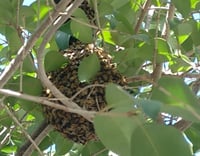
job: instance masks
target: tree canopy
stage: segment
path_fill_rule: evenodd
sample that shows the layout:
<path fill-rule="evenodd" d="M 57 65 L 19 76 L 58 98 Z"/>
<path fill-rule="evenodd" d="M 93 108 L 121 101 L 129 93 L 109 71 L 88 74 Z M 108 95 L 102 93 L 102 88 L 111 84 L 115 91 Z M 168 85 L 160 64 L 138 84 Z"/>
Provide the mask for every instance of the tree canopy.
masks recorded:
<path fill-rule="evenodd" d="M 57 156 L 65 155 L 74 156 L 107 156 L 111 151 L 121 156 L 193 156 L 200 148 L 200 103 L 199 99 L 200 77 L 200 67 L 199 63 L 200 51 L 200 0 L 76 0 L 63 1 L 43 0 L 37 0 L 27 6 L 23 0 L 0 0 L 0 106 L 0 155 L 29 155 L 34 156 L 51 154 Z M 90 141 L 85 144 L 75 143 L 48 125 L 43 110 L 44 105 L 53 107 L 59 110 L 80 115 L 93 125 L 98 141 Z M 71 97 L 67 97 L 63 91 L 52 82 L 49 73 L 56 71 L 58 76 L 67 65 L 71 69 L 74 60 L 70 64 L 70 57 L 65 57 L 65 52 L 71 50 L 71 45 L 79 42 L 89 46 L 88 50 L 95 49 L 101 54 L 96 54 L 95 50 L 80 61 L 77 70 L 78 83 L 86 85 Z M 102 97 L 108 105 L 99 111 L 88 110 L 84 107 L 80 108 L 75 99 L 82 92 L 89 88 L 93 89 L 100 87 L 104 89 Z M 103 84 L 96 83 L 90 84 L 102 69 L 102 61 L 105 56 L 107 65 L 112 65 L 111 72 L 121 75 L 127 85 L 120 85 L 117 80 Z M 80 6 L 83 1 L 87 1 L 89 6 L 86 10 Z M 47 88 L 53 95 L 47 97 Z M 69 79 L 64 80 L 72 85 Z M 55 100 L 60 101 L 58 105 Z"/>

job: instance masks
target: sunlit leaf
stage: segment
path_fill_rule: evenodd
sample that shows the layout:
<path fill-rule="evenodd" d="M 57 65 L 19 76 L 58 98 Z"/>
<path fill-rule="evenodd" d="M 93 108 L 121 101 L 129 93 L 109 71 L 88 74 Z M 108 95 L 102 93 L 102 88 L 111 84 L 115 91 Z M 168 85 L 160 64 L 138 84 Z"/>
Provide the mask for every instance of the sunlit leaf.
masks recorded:
<path fill-rule="evenodd" d="M 102 33 L 104 41 L 110 44 L 115 45 L 114 41 L 112 40 L 112 36 L 110 32 L 107 30 L 103 30 Z M 100 35 L 100 37 L 101 37 L 101 36 Z"/>
<path fill-rule="evenodd" d="M 173 58 L 169 65 L 170 65 L 170 67 L 173 73 L 174 72 L 185 72 L 192 68 L 191 64 L 193 64 L 185 61 L 184 62 L 184 58 L 178 57 L 177 58 Z"/>
<path fill-rule="evenodd" d="M 38 21 L 44 18 L 52 8 L 51 9 L 50 5 L 46 5 L 46 2 L 44 1 L 40 1 L 40 2 L 39 4 L 36 0 L 36 2 L 33 2 L 31 5 L 31 7 L 35 10 L 36 14 L 35 13 L 34 21 Z"/>
<path fill-rule="evenodd" d="M 177 32 L 179 43 L 182 44 L 189 36 L 192 32 L 192 25 L 189 23 L 182 23 L 178 25 L 177 28 Z"/>
<path fill-rule="evenodd" d="M 8 153 L 6 154 L 11 154 L 17 150 L 17 146 L 13 145 L 8 145 L 4 147 L 1 149 L 1 152 Z"/>
<path fill-rule="evenodd" d="M 157 57 L 157 62 L 163 62 L 167 61 L 171 59 L 171 54 L 170 56 L 171 52 L 169 46 L 166 40 L 165 40 L 161 38 L 157 38 L 154 40 L 156 40 L 155 42 L 157 43 L 158 57 L 157 55 L 158 59 Z"/>

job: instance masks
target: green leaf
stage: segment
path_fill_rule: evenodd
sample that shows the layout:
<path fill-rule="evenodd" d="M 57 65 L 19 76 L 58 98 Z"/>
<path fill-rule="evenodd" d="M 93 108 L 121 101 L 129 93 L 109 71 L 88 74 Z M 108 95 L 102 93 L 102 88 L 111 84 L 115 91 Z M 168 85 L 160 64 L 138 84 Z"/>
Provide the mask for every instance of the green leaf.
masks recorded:
<path fill-rule="evenodd" d="M 19 17 L 15 17 L 19 19 L 19 21 L 20 25 L 26 28 L 26 30 L 27 30 L 32 33 L 35 29 L 35 26 L 36 28 L 38 23 L 35 20 L 34 22 L 34 17 L 36 13 L 32 7 L 28 6 L 20 6 L 19 11 L 20 9 L 19 13 Z"/>
<path fill-rule="evenodd" d="M 79 9 L 76 9 L 76 10 L 73 15 L 73 17 L 74 15 L 77 21 L 73 20 L 71 22 L 71 29 L 73 36 L 74 36 L 81 41 L 85 43 L 91 43 L 93 40 L 93 33 L 92 28 L 87 25 L 90 25 L 89 19 L 88 19 L 83 10 Z"/>
<path fill-rule="evenodd" d="M 192 153 L 190 149 L 189 145 L 186 141 L 181 132 L 176 129 L 172 127 L 162 125 L 150 124 L 146 124 L 135 129 L 135 130 L 132 136 L 131 143 L 131 148 L 132 146 L 131 152 L 132 156 L 183 156 L 192 156 Z"/>
<path fill-rule="evenodd" d="M 193 150 L 195 151 L 199 150 L 200 144 L 200 124 L 198 123 L 193 123 L 190 128 L 188 128 L 185 132 L 186 135 L 191 142 L 192 142 L 193 146 Z"/>
<path fill-rule="evenodd" d="M 112 5 L 114 9 L 118 9 L 130 1 L 128 0 L 122 0 L 124 1 L 120 0 L 112 0 L 111 6 Z"/>
<path fill-rule="evenodd" d="M 88 142 L 84 148 L 83 148 L 82 152 L 82 156 L 85 156 L 94 155 L 99 152 L 101 152 L 97 155 L 99 156 L 103 156 L 108 155 L 108 150 L 109 152 L 108 148 L 106 151 L 106 147 L 100 142 L 93 141 L 95 142 L 90 141 L 92 142 Z"/>
<path fill-rule="evenodd" d="M 52 8 L 51 9 L 50 5 L 46 5 L 48 4 L 44 1 L 42 1 L 39 3 L 36 1 L 31 4 L 31 9 L 32 7 L 35 11 L 35 14 L 34 21 L 38 21 L 44 18 L 49 12 Z"/>
<path fill-rule="evenodd" d="M 195 6 L 199 4 L 198 3 L 200 4 L 199 2 L 200 2 L 199 0 L 190 0 L 191 4 L 192 9 L 193 8 L 197 7 Z"/>
<path fill-rule="evenodd" d="M 184 82 L 184 81 L 178 78 L 167 77 L 167 76 L 161 78 L 158 83 L 158 86 L 153 88 L 152 95 L 152 99 L 157 100 L 163 103 L 162 111 L 165 112 L 178 116 L 185 118 L 187 120 L 195 121 L 199 121 L 200 117 L 199 113 L 200 115 L 199 103 L 197 99 L 193 93 L 190 89 Z"/>
<path fill-rule="evenodd" d="M 7 127 L 10 127 L 12 123 L 12 120 L 5 110 L 0 110 L 0 125 Z"/>
<path fill-rule="evenodd" d="M 82 60 L 78 69 L 78 77 L 80 82 L 89 82 L 93 77 L 94 79 L 94 77 L 100 69 L 100 62 L 98 58 L 97 54 L 92 54 L 87 57 L 83 58 L 83 60 Z"/>
<path fill-rule="evenodd" d="M 10 24 L 11 20 L 13 23 L 13 18 L 14 14 L 12 6 L 10 1 L 0 1 L 0 19 L 1 19 L 0 23 L 2 24 L 2 23 L 6 24 Z"/>
<path fill-rule="evenodd" d="M 36 96 L 41 95 L 43 88 L 39 79 L 32 77 L 24 75 L 23 74 L 22 83 L 22 89 L 23 93 L 24 93 Z M 20 82 L 20 78 L 18 78 L 17 81 Z"/>
<path fill-rule="evenodd" d="M 52 140 L 55 144 L 55 148 L 56 152 L 54 156 L 60 156 L 65 154 L 69 152 L 72 147 L 73 143 L 66 138 L 63 138 L 63 137 L 60 133 L 56 132 L 51 132 L 51 135 L 50 135 L 52 139 Z"/>
<path fill-rule="evenodd" d="M 191 7 L 190 0 L 184 0 L 184 4 L 182 0 L 172 0 L 172 2 L 178 10 L 183 16 L 184 18 L 188 17 L 191 10 Z"/>
<path fill-rule="evenodd" d="M 9 27 L 6 27 L 5 35 L 8 42 L 9 48 L 11 51 L 11 52 L 15 54 L 18 50 L 22 44 L 21 39 L 19 37 L 17 30 L 13 28 L 8 26 Z"/>
<path fill-rule="evenodd" d="M 45 70 L 48 72 L 53 71 L 59 68 L 65 63 L 67 63 L 67 60 L 60 52 L 56 51 L 50 51 L 46 54 L 44 63 L 45 65 Z"/>
<path fill-rule="evenodd" d="M 23 75 L 22 78 L 22 82 L 21 81 L 19 76 L 15 81 L 15 83 L 19 84 L 22 83 L 22 92 L 26 94 L 29 94 L 35 96 L 40 96 L 42 94 L 43 88 L 39 79 L 25 75 Z M 37 109 L 37 107 L 41 107 L 39 105 L 33 102 L 27 100 L 19 99 L 18 100 L 19 105 L 20 103 L 21 108 L 22 108 L 26 111 L 32 111 L 33 109 Z"/>
<path fill-rule="evenodd" d="M 193 25 L 193 31 L 191 35 L 192 36 L 193 44 L 197 46 L 200 44 L 200 22 L 194 22 Z"/>
<path fill-rule="evenodd" d="M 55 36 L 55 40 L 60 50 L 64 50 L 68 48 L 69 46 L 69 44 L 70 38 L 72 34 L 70 28 L 70 22 L 68 22 L 63 25 L 61 27 L 56 33 Z"/>
<path fill-rule="evenodd" d="M 102 142 L 107 148 L 116 153 L 123 156 L 132 156 L 131 153 L 131 136 L 134 130 L 137 126 L 143 122 L 140 118 L 136 116 L 132 117 L 129 117 L 122 114 L 121 116 L 119 112 L 110 112 L 109 115 L 99 115 L 95 116 L 94 121 L 94 123 L 95 131 Z"/>
<path fill-rule="evenodd" d="M 191 23 L 180 23 L 182 24 L 178 24 L 177 28 L 177 32 L 176 32 L 178 36 L 179 43 L 181 44 L 185 41 L 186 41 L 188 37 L 189 37 L 192 32 L 192 27 Z"/>
<path fill-rule="evenodd" d="M 34 72 L 35 70 L 34 64 L 34 60 L 32 59 L 31 55 L 30 55 L 26 57 L 23 62 L 23 71 L 26 72 Z"/>
<path fill-rule="evenodd" d="M 154 43 L 154 42 L 149 43 L 151 44 L 146 44 L 146 43 L 139 48 L 138 49 L 139 52 L 136 54 L 142 59 L 141 62 L 144 62 L 146 60 L 152 60 L 153 59 L 154 49 L 154 45 L 153 47 Z M 147 52 L 148 50 L 148 54 Z"/>
<path fill-rule="evenodd" d="M 49 146 L 53 145 L 53 143 L 50 137 L 48 136 L 46 137 L 45 137 L 42 141 L 39 146 L 40 149 L 43 150 L 47 149 Z"/>
<path fill-rule="evenodd" d="M 110 44 L 115 45 L 115 43 L 112 38 L 111 32 L 106 29 L 105 29 L 103 30 L 102 31 L 103 38 L 105 43 L 106 42 Z M 100 37 L 102 37 L 101 35 Z"/>
<path fill-rule="evenodd" d="M 184 59 L 184 54 L 183 56 L 182 54 L 183 57 L 181 58 L 182 57 L 173 58 L 171 62 L 170 63 L 169 67 L 170 67 L 172 72 L 186 72 L 193 67 L 190 65 L 193 63 L 189 62 L 185 62 L 188 61 L 186 59 L 188 58 Z"/>
<path fill-rule="evenodd" d="M 58 30 L 55 35 L 55 39 L 58 46 L 60 50 L 64 50 L 68 48 L 69 47 L 69 43 L 70 37 L 71 35 L 59 30 Z"/>
<path fill-rule="evenodd" d="M 3 152 L 9 154 L 10 154 L 16 151 L 17 150 L 17 146 L 13 145 L 8 145 L 6 146 L 2 148 L 1 147 L 1 152 Z"/>
<path fill-rule="evenodd" d="M 113 107 L 117 107 L 122 106 L 120 107 L 127 106 L 132 106 L 133 108 L 133 97 L 130 95 L 119 86 L 118 86 L 114 84 L 111 83 L 106 86 L 105 95 L 107 103 Z"/>
<path fill-rule="evenodd" d="M 135 99 L 134 102 L 135 105 L 137 105 L 137 107 L 141 107 L 146 115 L 147 115 L 151 118 L 155 120 L 157 117 L 161 109 L 162 103 L 161 103 L 157 101 L 151 100 L 139 99 Z"/>
<path fill-rule="evenodd" d="M 158 64 L 159 62 L 163 62 L 167 61 L 171 59 L 171 55 L 169 54 L 171 54 L 169 46 L 166 40 L 165 40 L 161 38 L 157 38 L 155 39 L 156 41 L 154 42 L 157 42 L 158 55 L 157 62 L 158 60 Z"/>
<path fill-rule="evenodd" d="M 187 52 L 191 50 L 192 50 L 194 45 L 193 46 L 193 41 L 191 35 L 189 36 L 191 37 L 189 37 L 184 41 L 182 45 L 183 49 L 182 53 Z"/>

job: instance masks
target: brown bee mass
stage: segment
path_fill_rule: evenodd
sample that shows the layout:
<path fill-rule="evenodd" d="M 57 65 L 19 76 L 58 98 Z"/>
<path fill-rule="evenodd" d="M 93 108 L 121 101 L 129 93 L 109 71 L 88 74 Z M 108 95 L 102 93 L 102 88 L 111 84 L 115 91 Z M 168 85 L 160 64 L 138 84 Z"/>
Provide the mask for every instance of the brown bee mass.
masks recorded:
<path fill-rule="evenodd" d="M 90 111 L 99 111 L 103 109 L 106 105 L 105 96 L 105 88 L 97 84 L 102 84 L 104 85 L 110 82 L 118 84 L 124 86 L 126 83 L 123 77 L 117 71 L 112 63 L 111 57 L 105 52 L 101 48 L 96 48 L 91 44 L 85 44 L 78 41 L 74 41 L 67 50 L 64 51 L 64 55 L 69 59 L 69 63 L 64 67 L 55 71 L 48 73 L 49 78 L 53 83 L 65 96 L 69 98 L 74 97 L 73 100 L 77 104 L 84 109 Z M 54 125 L 55 129 L 62 133 L 66 137 L 75 142 L 79 143 L 84 144 L 91 140 L 97 140 L 94 129 L 93 124 L 78 114 L 72 113 L 67 112 L 50 107 L 44 106 L 44 113 L 49 124 Z M 101 66 L 100 70 L 92 80 L 88 83 L 85 82 L 83 83 L 80 82 L 78 76 L 78 71 L 79 65 L 82 59 L 90 55 L 92 53 L 96 53 L 100 61 Z M 94 18 L 94 11 L 88 5 L 87 1 L 85 0 L 80 8 L 84 10 L 91 22 Z M 49 98 L 53 98 L 52 93 L 45 93 Z M 93 87 L 87 87 L 89 85 Z M 80 93 L 76 95 L 79 91 Z M 83 89 L 86 87 L 87 89 Z"/>
<path fill-rule="evenodd" d="M 64 53 L 71 59 L 67 66 L 56 71 L 51 72 L 48 74 L 50 79 L 54 84 L 66 97 L 70 98 L 82 89 L 83 91 L 75 97 L 73 101 L 81 107 L 86 110 L 93 111 L 99 111 L 106 106 L 105 95 L 105 91 L 103 87 L 97 85 L 83 90 L 83 88 L 89 85 L 96 84 L 105 84 L 110 82 L 118 84 L 124 86 L 126 83 L 124 79 L 116 70 L 114 66 L 111 62 L 109 55 L 108 55 L 100 49 L 97 48 L 93 50 L 89 49 L 88 45 L 82 43 L 78 41 L 72 44 L 68 50 Z M 47 121 L 55 127 L 55 129 L 62 133 L 65 136 L 75 142 L 84 144 L 89 141 L 97 139 L 94 129 L 93 124 L 81 116 L 76 114 L 67 112 L 53 108 L 44 106 L 44 112 L 46 116 Z M 96 75 L 94 79 L 92 79 L 90 83 L 81 83 L 78 78 L 78 68 L 80 63 L 83 58 L 87 56 L 92 53 L 97 53 L 101 63 L 101 69 Z M 50 94 L 47 96 L 52 97 L 52 95 Z"/>

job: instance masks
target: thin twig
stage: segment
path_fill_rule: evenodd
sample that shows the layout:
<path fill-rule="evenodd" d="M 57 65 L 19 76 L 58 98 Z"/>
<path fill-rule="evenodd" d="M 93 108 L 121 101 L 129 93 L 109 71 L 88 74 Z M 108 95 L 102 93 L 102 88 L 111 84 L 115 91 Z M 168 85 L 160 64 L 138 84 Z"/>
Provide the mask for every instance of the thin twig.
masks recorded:
<path fill-rule="evenodd" d="M 158 35 L 159 31 L 160 17 L 160 10 L 159 10 L 157 15 L 156 26 L 155 41 L 154 49 L 153 58 L 152 65 L 153 63 L 153 69 L 152 78 L 155 83 L 158 83 L 156 82 L 160 79 L 162 72 L 162 63 L 159 62 L 159 64 L 157 59 L 158 57 L 158 45 L 157 41 L 158 43 L 157 38 L 160 36 Z"/>
<path fill-rule="evenodd" d="M 94 84 L 86 86 L 74 94 L 70 99 L 72 101 L 82 92 L 90 88 L 97 87 L 105 87 L 105 85 L 101 84 Z"/>
<path fill-rule="evenodd" d="M 183 132 L 184 131 L 188 129 L 192 124 L 192 122 L 191 121 L 187 121 L 183 119 L 181 119 L 181 120 L 174 124 L 173 126 L 179 130 Z"/>
<path fill-rule="evenodd" d="M 51 12 L 51 16 L 48 16 L 36 30 L 28 41 L 24 43 L 18 51 L 17 53 L 17 57 L 10 61 L 9 65 L 8 65 L 0 76 L 0 88 L 3 88 L 4 84 L 5 85 L 22 63 L 25 58 L 29 52 L 29 51 L 35 44 L 39 37 L 40 38 L 42 36 L 47 29 L 49 25 L 51 25 L 55 19 L 59 16 L 59 13 L 65 9 L 66 4 L 70 3 L 67 1 L 61 1 L 56 7 L 52 13 Z"/>
<path fill-rule="evenodd" d="M 61 14 L 60 18 L 58 19 L 54 25 L 50 26 L 49 30 L 47 32 L 44 37 L 43 41 L 40 46 L 37 53 L 38 69 L 38 75 L 42 83 L 45 87 L 49 89 L 56 98 L 60 99 L 61 102 L 65 105 L 72 108 L 72 107 L 77 109 L 81 109 L 77 104 L 71 101 L 56 88 L 53 84 L 48 78 L 45 71 L 43 62 L 44 58 L 44 52 L 45 46 L 49 41 L 55 33 L 58 28 L 68 19 L 76 8 L 81 4 L 83 0 L 79 0 L 81 1 L 74 1 L 66 10 L 66 14 Z"/>
<path fill-rule="evenodd" d="M 138 35 L 138 33 L 140 29 L 140 27 L 142 23 L 149 8 L 151 4 L 151 0 L 146 0 L 146 1 L 143 7 L 140 15 L 137 22 L 134 30 L 136 35 L 137 33 Z"/>
<path fill-rule="evenodd" d="M 196 112 L 194 108 L 189 105 L 189 104 L 184 102 L 182 98 L 181 100 L 178 96 L 177 98 L 176 95 L 174 95 L 170 92 L 161 86 L 160 85 L 159 87 L 157 83 L 153 83 L 153 85 L 157 87 L 161 92 L 170 97 L 178 101 L 179 101 L 179 102 L 184 108 L 185 106 L 185 110 L 186 109 L 194 115 L 192 116 L 195 116 L 199 121 L 200 119 L 200 115 Z"/>
<path fill-rule="evenodd" d="M 45 71 L 43 62 L 44 58 L 44 52 L 45 46 L 49 41 L 58 28 L 70 17 L 76 8 L 78 8 L 81 4 L 83 0 L 78 0 L 80 1 L 75 1 L 66 9 L 66 13 L 62 14 L 61 15 L 54 25 L 51 26 L 44 36 L 43 41 L 40 46 L 37 54 L 38 66 L 38 75 L 43 85 L 50 90 L 53 95 L 57 98 L 66 106 L 70 108 L 73 108 L 77 111 L 82 112 L 82 110 L 79 106 L 64 95 L 59 91 L 56 87 L 48 78 Z M 87 113 L 81 115 L 83 116 L 83 117 L 90 121 L 94 118 L 93 114 Z M 65 109 L 67 109 L 66 107 Z M 72 110 L 74 109 L 70 109 Z"/>
<path fill-rule="evenodd" d="M 126 78 L 127 83 L 130 83 L 135 82 L 144 81 L 148 82 L 152 80 L 151 75 L 150 74 L 146 75 L 148 74 L 144 75 L 140 75 L 129 77 Z"/>
<path fill-rule="evenodd" d="M 100 21 L 98 8 L 98 4 L 97 0 L 94 0 L 94 7 L 96 19 L 97 27 L 98 27 L 98 31 L 100 31 L 100 34 L 102 38 L 102 41 L 104 41 L 104 36 L 102 32 L 101 25 Z"/>
<path fill-rule="evenodd" d="M 166 40 L 168 40 L 169 34 L 170 34 L 170 30 L 168 21 L 172 20 L 174 17 L 175 8 L 173 4 L 169 4 L 169 9 L 167 10 L 166 21 L 163 28 L 162 33 L 162 37 Z M 155 83 L 156 82 L 160 79 L 160 78 L 162 74 L 162 68 L 163 64 L 161 63 L 157 63 L 157 59 L 156 59 L 158 54 L 157 51 L 157 40 L 155 40 L 155 48 L 156 46 L 155 50 L 156 49 L 154 57 L 153 66 L 155 63 L 154 70 L 152 76 L 152 77 Z M 160 21 L 159 17 L 160 18 L 160 12 L 159 10 L 158 15 L 159 19 L 158 17 L 157 23 L 158 21 L 157 26 L 157 31 L 158 33 L 158 26 Z M 156 37 L 158 37 L 158 36 L 156 32 Z"/>
<path fill-rule="evenodd" d="M 76 18 L 72 17 L 70 17 L 70 19 L 82 25 L 95 29 L 95 30 L 99 30 L 100 29 L 96 26 L 92 24 L 87 23 Z"/>
<path fill-rule="evenodd" d="M 52 102 L 47 100 L 47 98 L 40 97 L 36 96 L 32 96 L 30 95 L 24 94 L 17 92 L 7 89 L 0 89 L 0 94 L 2 94 L 6 96 L 11 96 L 19 98 L 26 100 L 32 101 L 38 103 L 38 104 L 42 104 L 48 106 L 58 109 L 68 112 L 70 112 L 78 114 L 84 117 L 87 116 L 91 117 L 90 118 L 89 121 L 92 121 L 93 118 L 96 113 L 95 111 L 88 111 L 81 109 L 76 109 L 64 106 L 57 103 Z"/>
<path fill-rule="evenodd" d="M 104 148 L 94 154 L 91 156 L 97 156 L 108 150 L 107 148 Z"/>
<path fill-rule="evenodd" d="M 39 133 L 35 135 L 35 139 L 34 140 L 37 145 L 39 145 L 44 138 L 46 137 L 49 132 L 53 130 L 52 126 L 50 125 L 48 125 L 45 123 L 40 125 L 43 127 L 39 127 L 39 131 L 36 133 Z M 24 150 L 23 156 L 30 156 L 34 150 L 35 148 L 33 144 L 30 144 L 26 149 L 25 147 L 25 152 Z"/>
<path fill-rule="evenodd" d="M 5 109 L 7 113 L 12 119 L 16 124 L 16 125 L 20 127 L 20 128 L 24 134 L 28 139 L 29 141 L 30 139 L 30 141 L 36 149 L 38 152 L 40 156 L 43 156 L 43 153 L 42 152 L 34 141 L 31 137 L 23 127 L 18 120 L 8 108 L 7 106 L 2 103 L 0 103 L 1 106 Z"/>
<path fill-rule="evenodd" d="M 10 127 L 5 129 L 6 130 L 6 134 L 4 138 L 2 139 L 1 140 L 0 145 L 0 149 L 7 144 L 10 139 L 11 135 L 11 134 L 16 128 L 16 126 L 13 127 L 13 125 L 11 126 Z M 5 128 L 5 127 L 4 126 L 4 128 Z"/>

